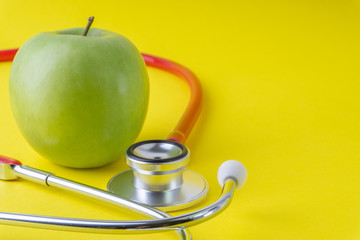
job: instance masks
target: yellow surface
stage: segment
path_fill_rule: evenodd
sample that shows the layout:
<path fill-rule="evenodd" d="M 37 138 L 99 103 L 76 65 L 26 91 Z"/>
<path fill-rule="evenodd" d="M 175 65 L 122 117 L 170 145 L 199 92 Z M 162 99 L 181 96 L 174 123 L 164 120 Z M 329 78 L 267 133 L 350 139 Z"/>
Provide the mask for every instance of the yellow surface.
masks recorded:
<path fill-rule="evenodd" d="M 188 142 L 193 157 L 188 168 L 197 171 L 207 179 L 211 187 L 209 198 L 201 207 L 215 200 L 221 191 L 216 179 L 217 167 L 226 159 L 238 159 L 244 163 L 249 173 L 248 182 L 242 190 L 238 191 L 231 206 L 218 217 L 191 229 L 194 239 L 360 239 L 360 103 L 359 36 L 360 18 L 358 1 L 242 1 L 91 1 L 66 0 L 58 1 L 31 1 L 1 0 L 0 5 L 0 49 L 19 47 L 25 40 L 40 32 L 84 26 L 88 16 L 95 15 L 94 26 L 123 34 L 133 41 L 141 51 L 172 59 L 192 69 L 201 80 L 205 95 L 205 105 L 200 119 Z M 107 219 L 137 219 L 135 215 L 45 187 L 19 180 L 10 182 L 0 182 L 0 211 L 32 213 L 69 217 Z M 88 170 L 75 170 L 54 165 L 34 152 L 19 133 L 11 113 L 8 95 L 8 80 L 11 63 L 0 63 L 0 153 L 20 160 L 27 165 L 54 172 L 58 175 L 103 188 L 110 177 L 127 168 L 122 160 L 103 168 Z M 189 94 L 186 84 L 167 74 L 150 69 L 151 87 L 151 98 L 149 114 L 139 140 L 166 137 L 182 112 Z M 177 239 L 173 233 L 129 236 L 102 235 L 54 231 L 0 225 L 0 240 L 18 239 Z"/>

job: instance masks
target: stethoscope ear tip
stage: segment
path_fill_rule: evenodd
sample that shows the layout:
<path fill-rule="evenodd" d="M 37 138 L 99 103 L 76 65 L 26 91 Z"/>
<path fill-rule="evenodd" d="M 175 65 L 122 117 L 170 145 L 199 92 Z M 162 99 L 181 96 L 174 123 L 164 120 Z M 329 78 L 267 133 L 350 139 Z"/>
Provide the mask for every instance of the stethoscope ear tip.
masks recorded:
<path fill-rule="evenodd" d="M 234 160 L 229 160 L 223 163 L 222 163 L 218 170 L 218 181 L 222 188 L 228 179 L 232 179 L 235 180 L 237 189 L 241 188 L 245 183 L 247 178 L 247 171 L 245 167 L 241 162 Z"/>

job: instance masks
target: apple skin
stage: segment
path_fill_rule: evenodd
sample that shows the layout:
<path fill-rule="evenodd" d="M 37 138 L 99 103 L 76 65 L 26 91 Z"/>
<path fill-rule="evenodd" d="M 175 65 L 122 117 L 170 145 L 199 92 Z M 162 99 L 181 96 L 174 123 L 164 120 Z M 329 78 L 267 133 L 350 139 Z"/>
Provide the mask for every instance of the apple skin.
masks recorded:
<path fill-rule="evenodd" d="M 59 165 L 76 168 L 90 168 L 103 166 L 119 159 L 128 147 L 137 137 L 142 127 L 147 111 L 149 94 L 148 77 L 144 61 L 140 53 L 130 41 L 121 35 L 108 31 L 94 28 L 90 29 L 87 36 L 82 36 L 83 28 L 75 28 L 61 31 L 41 33 L 29 39 L 20 49 L 16 55 L 11 68 L 9 89 L 11 105 L 14 117 L 21 132 L 30 145 L 41 155 Z"/>

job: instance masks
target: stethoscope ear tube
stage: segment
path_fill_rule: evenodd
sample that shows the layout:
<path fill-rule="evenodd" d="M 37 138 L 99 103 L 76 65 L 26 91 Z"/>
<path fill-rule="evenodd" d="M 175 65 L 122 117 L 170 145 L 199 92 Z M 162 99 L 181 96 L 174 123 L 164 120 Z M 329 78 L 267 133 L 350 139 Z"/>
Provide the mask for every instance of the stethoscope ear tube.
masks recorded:
<path fill-rule="evenodd" d="M 231 202 L 237 183 L 234 179 L 239 179 L 239 176 L 230 175 L 226 176 L 221 195 L 217 201 L 210 205 L 200 210 L 173 217 L 163 212 L 119 197 L 108 192 L 63 178 L 54 176 L 54 174 L 46 172 L 26 166 L 13 164 L 0 164 L 1 165 L 8 165 L 13 172 L 18 177 L 39 183 L 43 183 L 43 185 L 52 186 L 65 190 L 77 193 L 118 206 L 140 213 L 140 214 L 158 218 L 153 220 L 125 221 L 112 221 L 83 219 L 65 218 L 46 216 L 0 212 L 0 223 L 3 224 L 32 227 L 59 230 L 97 233 L 142 233 L 138 230 L 143 230 L 156 232 L 174 230 L 178 230 L 182 239 L 190 239 L 190 235 L 185 228 L 201 223 L 217 215 L 225 209 Z M 245 168 L 240 171 L 246 173 Z"/>
<path fill-rule="evenodd" d="M 21 178 L 30 181 L 46 186 L 50 186 L 75 193 L 110 204 L 115 206 L 124 208 L 150 218 L 164 218 L 171 217 L 171 215 L 157 209 L 146 206 L 120 197 L 109 192 L 80 183 L 56 176 L 52 173 L 22 165 L 20 161 L 2 156 L 0 156 L 0 179 L 5 180 L 13 180 L 17 178 Z M 89 232 L 93 232 L 95 230 L 78 228 L 74 226 L 74 228 L 65 229 L 61 227 L 62 219 L 60 218 L 46 216 L 30 215 L 11 213 L 0 212 L 0 223 L 5 224 L 30 227 L 49 229 L 55 229 L 86 232 L 85 229 Z M 178 228 L 173 228 L 173 230 L 177 230 L 177 233 L 180 239 L 187 240 L 191 239 L 191 235 L 188 229 L 180 227 Z"/>

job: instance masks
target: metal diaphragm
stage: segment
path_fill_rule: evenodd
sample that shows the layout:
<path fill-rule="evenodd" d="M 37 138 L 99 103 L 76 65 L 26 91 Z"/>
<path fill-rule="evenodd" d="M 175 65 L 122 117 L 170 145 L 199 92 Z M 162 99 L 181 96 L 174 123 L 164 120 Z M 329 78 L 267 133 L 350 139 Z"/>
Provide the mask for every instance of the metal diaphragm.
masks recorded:
<path fill-rule="evenodd" d="M 208 185 L 205 179 L 198 174 L 185 168 L 189 161 L 190 154 L 188 148 L 177 142 L 166 140 L 149 140 L 136 143 L 129 147 L 126 153 L 126 161 L 131 170 L 123 172 L 117 175 L 110 180 L 107 186 L 108 190 L 122 197 L 141 203 L 167 211 L 173 211 L 183 209 L 194 205 L 204 199 L 208 191 Z"/>

